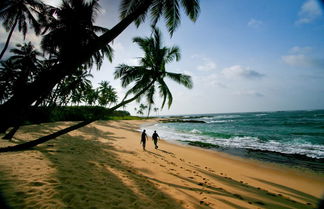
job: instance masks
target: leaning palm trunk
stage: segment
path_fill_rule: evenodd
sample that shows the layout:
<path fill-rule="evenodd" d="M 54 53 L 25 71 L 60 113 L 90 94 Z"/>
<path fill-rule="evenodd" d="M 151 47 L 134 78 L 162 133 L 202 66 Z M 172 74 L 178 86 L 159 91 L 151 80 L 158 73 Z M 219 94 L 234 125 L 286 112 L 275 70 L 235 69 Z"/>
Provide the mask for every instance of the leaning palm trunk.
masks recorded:
<path fill-rule="evenodd" d="M 72 126 L 56 132 L 52 134 L 42 137 L 39 138 L 35 140 L 13 146 L 6 147 L 2 148 L 0 148 L 0 152 L 6 152 L 19 151 L 29 149 L 43 143 L 62 135 L 74 130 L 75 130 L 91 123 L 94 120 L 90 120 L 88 121 L 84 121 Z"/>
<path fill-rule="evenodd" d="M 121 33 L 134 21 L 149 8 L 152 0 L 145 0 L 134 12 L 130 14 L 126 17 L 110 30 L 102 35 L 96 40 L 90 43 L 76 56 L 72 56 L 68 59 L 59 64 L 53 66 L 52 70 L 45 72 L 39 76 L 37 80 L 16 92 L 7 102 L 0 107 L 0 115 L 2 116 L 0 120 L 0 133 L 5 131 L 8 128 L 13 125 L 19 124 L 28 107 L 41 97 L 49 94 L 56 84 L 60 81 L 66 76 L 71 74 L 91 57 L 93 53 L 99 50 L 117 37 Z"/>
<path fill-rule="evenodd" d="M 38 145 L 46 142 L 57 137 L 87 125 L 95 121 L 95 119 L 91 119 L 93 120 L 84 121 L 72 126 L 56 132 L 52 134 L 24 143 L 13 146 L 6 147 L 4 148 L 0 148 L 0 152 L 5 152 L 20 151 L 24 150 L 29 149 Z M 127 100 L 123 100 L 122 102 L 111 108 L 108 110 L 112 112 L 120 107 L 125 105 L 133 101 L 143 94 L 146 91 L 154 84 L 155 80 L 152 80 L 149 84 L 138 93 L 131 98 Z M 17 126 L 13 129 L 18 128 L 12 132 L 12 137 L 14 133 L 18 130 L 19 126 Z"/>
<path fill-rule="evenodd" d="M 144 93 L 154 84 L 155 80 L 152 80 L 149 84 L 138 93 L 131 98 L 126 100 L 124 100 L 115 106 L 109 109 L 110 112 L 111 110 L 111 112 L 135 100 Z"/>
<path fill-rule="evenodd" d="M 11 132 L 9 132 L 1 139 L 4 139 L 11 140 L 15 134 L 18 130 L 20 126 L 19 125 L 15 125 L 10 131 Z"/>

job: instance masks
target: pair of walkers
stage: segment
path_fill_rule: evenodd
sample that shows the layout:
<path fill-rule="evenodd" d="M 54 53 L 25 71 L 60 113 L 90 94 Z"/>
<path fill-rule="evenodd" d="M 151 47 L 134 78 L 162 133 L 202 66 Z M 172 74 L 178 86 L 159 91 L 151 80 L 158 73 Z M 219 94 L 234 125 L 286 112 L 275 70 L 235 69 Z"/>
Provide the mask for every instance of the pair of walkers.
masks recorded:
<path fill-rule="evenodd" d="M 143 150 L 145 150 L 146 142 L 147 139 L 148 141 L 148 137 L 146 133 L 146 129 L 145 131 L 144 129 L 141 135 L 141 140 L 140 144 L 141 143 L 143 147 Z M 158 147 L 157 143 L 159 138 L 160 138 L 158 134 L 157 134 L 155 130 L 152 136 L 152 140 L 154 141 L 155 149 L 159 148 Z"/>

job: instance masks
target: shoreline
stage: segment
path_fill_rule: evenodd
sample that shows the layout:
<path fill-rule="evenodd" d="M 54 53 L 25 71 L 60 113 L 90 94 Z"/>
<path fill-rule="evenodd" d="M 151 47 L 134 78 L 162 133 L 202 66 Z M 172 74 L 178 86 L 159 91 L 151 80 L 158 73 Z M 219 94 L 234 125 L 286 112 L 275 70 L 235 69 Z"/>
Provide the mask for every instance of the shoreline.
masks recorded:
<path fill-rule="evenodd" d="M 272 163 L 297 169 L 306 170 L 317 173 L 324 174 L 324 169 L 323 165 L 324 161 L 324 158 L 313 158 L 305 155 L 297 154 L 291 154 L 274 151 L 257 149 L 233 147 L 224 147 L 219 145 L 213 144 L 199 140 L 197 141 L 193 140 L 179 140 L 174 138 L 170 139 L 164 138 L 164 140 L 170 143 L 185 146 L 195 147 L 200 148 L 205 150 L 209 150 L 217 152 L 226 153 L 230 155 L 240 157 L 244 159 L 252 160 L 256 160 L 262 162 Z M 171 121 L 172 123 L 173 119 L 167 119 L 163 120 L 159 119 L 156 123 L 144 124 L 140 125 L 142 129 L 148 129 L 152 132 L 154 128 L 153 127 L 154 124 L 159 124 Z"/>
<path fill-rule="evenodd" d="M 250 151 L 251 152 L 264 154 L 271 153 L 269 154 L 281 155 L 290 158 L 290 160 L 296 156 L 295 160 L 300 158 L 309 160 L 311 159 L 315 161 L 319 159 L 313 159 L 309 157 L 305 156 L 300 157 L 298 154 L 288 154 L 276 152 L 261 150 L 250 150 L 243 148 L 240 149 L 236 148 L 207 148 L 199 146 L 189 144 L 182 141 L 167 140 L 162 137 L 161 140 L 163 143 L 167 144 L 195 150 L 198 150 L 203 152 L 207 152 L 221 156 L 225 158 L 232 159 L 235 161 L 246 162 L 254 164 L 258 167 L 263 167 L 277 169 L 284 169 L 289 170 L 294 173 L 294 172 L 298 173 L 299 172 L 307 174 L 314 175 L 319 177 L 323 177 L 324 181 L 324 167 L 322 166 L 318 168 L 314 169 L 308 166 L 304 166 L 296 165 L 294 161 L 288 162 L 288 158 L 286 162 L 271 161 L 271 159 L 258 158 L 254 156 L 241 154 L 240 151 L 246 152 Z M 139 126 L 140 129 L 144 129 L 148 126 L 154 125 L 155 124 L 160 123 L 160 119 L 157 121 L 148 123 L 144 123 Z M 324 186 L 323 188 L 323 199 L 324 197 Z M 324 160 L 320 159 L 319 164 Z M 306 161 L 304 162 L 308 163 L 311 161 Z"/>
<path fill-rule="evenodd" d="M 9 205 L 15 208 L 40 207 L 57 208 L 71 207 L 75 208 L 86 207 L 107 208 L 111 207 L 122 208 L 267 208 L 314 208 L 324 193 L 324 175 L 312 173 L 283 166 L 276 166 L 271 163 L 260 163 L 255 160 L 245 159 L 227 154 L 189 146 L 176 145 L 163 140 L 159 141 L 159 149 L 155 151 L 151 138 L 147 144 L 147 151 L 143 151 L 139 143 L 140 135 L 139 128 L 141 124 L 155 121 L 97 121 L 93 123 L 52 140 L 34 149 L 21 152 L 0 153 L 1 191 Z M 46 124 L 27 126 L 22 127 L 17 133 L 15 137 L 20 140 L 30 140 L 38 136 L 42 136 L 75 123 L 71 122 L 59 122 Z M 1 147 L 11 143 L 5 141 L 1 141 Z"/>

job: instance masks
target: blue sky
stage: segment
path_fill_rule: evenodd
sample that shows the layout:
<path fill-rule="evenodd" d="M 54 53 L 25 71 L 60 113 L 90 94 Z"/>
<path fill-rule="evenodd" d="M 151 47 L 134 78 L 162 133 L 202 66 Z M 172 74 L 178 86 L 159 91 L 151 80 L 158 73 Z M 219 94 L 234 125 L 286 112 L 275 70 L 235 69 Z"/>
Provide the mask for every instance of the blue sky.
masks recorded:
<path fill-rule="evenodd" d="M 169 46 L 176 45 L 180 47 L 182 54 L 181 61 L 167 66 L 168 71 L 185 73 L 192 76 L 194 83 L 194 88 L 189 90 L 169 81 L 174 97 L 173 106 L 169 109 L 165 108 L 161 113 L 166 115 L 179 114 L 213 113 L 230 112 L 265 111 L 307 109 L 324 109 L 324 12 L 317 0 L 291 0 L 287 1 L 277 0 L 200 0 L 201 12 L 197 22 L 193 23 L 183 14 L 181 24 L 171 39 L 166 31 L 162 20 L 159 24 L 162 30 L 165 44 Z M 107 60 L 100 71 L 93 70 L 93 84 L 97 85 L 101 80 L 108 80 L 118 91 L 121 97 L 126 90 L 121 88 L 119 80 L 114 80 L 112 75 L 115 67 L 119 64 L 124 63 L 133 65 L 137 63 L 135 58 L 143 55 L 137 45 L 132 43 L 132 38 L 136 36 L 148 36 L 150 32 L 149 21 L 137 28 L 133 25 L 128 28 L 115 40 L 112 46 L 115 50 L 114 60 L 110 64 Z M 111 27 L 118 22 L 118 1 L 101 1 L 103 11 L 97 20 L 97 24 L 107 27 Z M 134 113 L 134 107 L 139 105 L 134 103 L 127 106 L 126 110 Z M 157 107 L 162 103 L 157 98 Z"/>

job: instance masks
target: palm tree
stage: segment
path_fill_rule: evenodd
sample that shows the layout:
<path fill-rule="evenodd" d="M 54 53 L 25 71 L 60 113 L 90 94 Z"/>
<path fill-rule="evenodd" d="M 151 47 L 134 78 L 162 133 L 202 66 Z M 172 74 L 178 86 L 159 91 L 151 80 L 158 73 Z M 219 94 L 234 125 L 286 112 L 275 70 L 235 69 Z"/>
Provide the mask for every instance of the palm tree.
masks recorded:
<path fill-rule="evenodd" d="M 94 25 L 93 22 L 100 10 L 100 7 L 97 0 L 88 1 L 74 0 L 64 0 L 61 6 L 54 11 L 55 17 L 49 19 L 48 23 L 45 27 L 47 28 L 46 33 L 41 42 L 42 47 L 45 52 L 51 55 L 55 54 L 61 62 L 73 60 L 73 58 L 78 57 L 81 52 L 85 50 L 85 46 L 99 37 L 97 34 L 107 32 L 109 29 Z M 109 44 L 105 44 L 98 50 L 92 53 L 86 62 L 82 64 L 88 68 L 91 68 L 93 64 L 96 64 L 99 70 L 105 56 L 112 62 L 112 55 L 113 51 Z"/>
<path fill-rule="evenodd" d="M 14 55 L 9 58 L 11 59 L 21 68 L 22 72 L 26 80 L 28 76 L 29 78 L 29 82 L 33 81 L 36 76 L 37 75 L 38 75 L 41 70 L 40 65 L 41 65 L 40 60 L 40 59 L 42 55 L 39 51 L 35 49 L 31 42 L 27 42 L 29 43 L 24 43 L 23 45 L 19 44 L 16 44 L 16 47 L 10 50 L 13 54 Z"/>
<path fill-rule="evenodd" d="M 27 21 L 29 21 L 31 28 L 32 26 L 38 35 L 41 27 L 39 23 L 36 19 L 35 14 L 40 15 L 40 12 L 44 5 L 40 0 L 2 0 L 0 4 L 0 20 L 2 20 L 5 28 L 9 33 L 5 45 L 0 54 L 0 60 L 1 60 L 5 52 L 8 47 L 12 34 L 18 23 L 18 30 L 23 33 L 24 39 L 28 28 Z"/>
<path fill-rule="evenodd" d="M 99 93 L 97 89 L 90 88 L 86 90 L 85 93 L 85 98 L 84 98 L 86 103 L 91 106 L 95 104 L 99 97 Z"/>
<path fill-rule="evenodd" d="M 157 117 L 158 115 L 159 108 L 155 107 L 153 109 L 156 114 Z"/>
<path fill-rule="evenodd" d="M 1 104 L 7 100 L 12 96 L 14 84 L 18 76 L 18 72 L 19 74 L 17 67 L 14 63 L 12 59 L 7 59 L 9 60 L 1 61 L 0 64 L 0 104 Z"/>
<path fill-rule="evenodd" d="M 149 107 L 143 104 L 140 104 L 138 113 L 142 115 L 144 115 L 144 111 Z"/>
<path fill-rule="evenodd" d="M 139 102 L 142 97 L 146 97 L 148 105 L 148 115 L 154 102 L 154 97 L 157 90 L 158 89 L 160 95 L 163 99 L 161 108 L 162 110 L 167 100 L 169 109 L 173 100 L 172 94 L 164 80 L 165 78 L 169 78 L 188 88 L 192 88 L 192 82 L 190 76 L 178 73 L 174 73 L 166 71 L 166 65 L 174 60 L 179 61 L 180 57 L 180 51 L 178 47 L 174 46 L 170 48 L 162 46 L 161 33 L 158 29 L 153 27 L 153 33 L 151 37 L 142 38 L 136 37 L 132 40 L 139 45 L 144 52 L 144 57 L 140 58 L 140 66 L 129 66 L 125 64 L 122 64 L 117 67 L 114 74 L 115 78 L 120 78 L 122 82 L 122 87 L 128 87 L 132 82 L 136 83 L 127 92 L 122 102 L 116 107 L 118 107 L 125 103 L 128 103 L 137 99 Z M 129 99 L 126 98 L 131 94 L 135 95 Z"/>
<path fill-rule="evenodd" d="M 144 113 L 142 109 L 138 109 L 136 113 L 139 115 L 142 115 L 143 117 Z"/>
<path fill-rule="evenodd" d="M 149 13 L 154 24 L 160 19 L 162 15 L 166 18 L 170 34 L 179 26 L 180 20 L 179 10 L 181 4 L 184 8 L 184 11 L 190 19 L 194 21 L 197 19 L 199 12 L 199 5 L 198 0 L 134 0 L 123 0 L 121 3 L 121 16 L 122 20 L 109 30 L 93 40 L 84 45 L 78 52 L 78 56 L 71 56 L 76 54 L 75 53 L 71 53 L 70 59 L 66 59 L 54 65 L 51 70 L 43 74 L 22 92 L 18 92 L 9 99 L 0 109 L 0 115 L 2 115 L 0 122 L 0 133 L 5 130 L 24 112 L 26 108 L 41 97 L 42 95 L 47 94 L 67 75 L 74 71 L 85 63 L 87 63 L 92 56 L 112 41 L 126 29 L 131 23 L 135 21 L 139 24 L 143 22 L 147 13 Z"/>
<path fill-rule="evenodd" d="M 58 95 L 59 93 L 60 97 L 59 97 L 61 104 L 67 105 L 68 103 L 77 104 L 77 105 L 81 102 L 85 100 L 88 89 L 92 88 L 92 86 L 91 81 L 87 78 L 93 76 L 86 71 L 82 70 L 78 70 L 77 72 L 72 75 L 67 77 L 64 81 L 59 87 Z"/>
<path fill-rule="evenodd" d="M 115 89 L 106 81 L 102 81 L 101 83 L 100 81 L 100 85 L 98 90 L 99 94 L 98 101 L 99 105 L 106 106 L 109 104 L 111 105 L 112 104 L 117 102 L 117 93 Z"/>
<path fill-rule="evenodd" d="M 17 91 L 24 88 L 28 83 L 32 82 L 35 78 L 42 70 L 39 58 L 41 57 L 41 53 L 34 49 L 36 48 L 30 42 L 22 45 L 17 43 L 16 47 L 10 50 L 14 54 L 10 58 L 5 61 L 1 61 L 0 74 L 0 87 L 1 85 L 0 99 L 1 103 L 7 100 Z"/>

